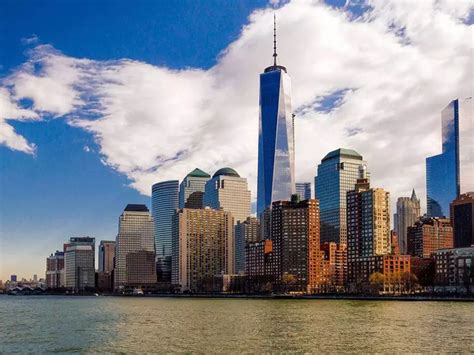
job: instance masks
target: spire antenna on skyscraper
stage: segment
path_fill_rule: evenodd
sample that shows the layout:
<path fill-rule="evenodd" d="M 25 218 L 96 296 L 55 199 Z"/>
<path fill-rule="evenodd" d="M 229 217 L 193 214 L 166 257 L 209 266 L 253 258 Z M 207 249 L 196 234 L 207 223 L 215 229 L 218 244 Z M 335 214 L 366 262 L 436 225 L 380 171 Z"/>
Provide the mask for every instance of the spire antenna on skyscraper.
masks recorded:
<path fill-rule="evenodd" d="M 276 42 L 276 15 L 274 12 L 274 53 L 273 51 L 274 64 L 275 68 L 277 65 L 277 51 Z"/>

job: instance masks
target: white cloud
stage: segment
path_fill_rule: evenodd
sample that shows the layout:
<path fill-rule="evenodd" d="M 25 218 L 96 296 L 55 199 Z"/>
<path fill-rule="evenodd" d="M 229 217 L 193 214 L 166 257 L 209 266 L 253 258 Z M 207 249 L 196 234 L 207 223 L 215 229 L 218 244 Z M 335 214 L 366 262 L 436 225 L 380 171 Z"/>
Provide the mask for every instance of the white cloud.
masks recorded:
<path fill-rule="evenodd" d="M 30 37 L 26 37 L 21 39 L 21 42 L 25 45 L 30 45 L 35 44 L 39 42 L 39 38 L 36 34 L 32 34 Z"/>
<path fill-rule="evenodd" d="M 463 22 L 469 15 L 468 2 L 436 1 L 410 2 L 373 0 L 368 3 L 369 12 L 354 20 L 351 14 L 316 2 L 298 1 L 286 4 L 276 10 L 278 21 L 278 60 L 287 67 L 292 80 L 294 110 L 300 113 L 296 121 L 297 180 L 312 181 L 317 164 L 328 151 L 342 146 L 357 149 L 368 162 L 374 185 L 388 188 L 394 198 L 409 193 L 414 186 L 420 196 L 424 196 L 424 157 L 440 152 L 440 111 L 453 98 L 472 95 L 472 27 Z M 269 8 L 253 12 L 237 40 L 221 53 L 217 64 L 209 70 L 188 69 L 177 71 L 128 60 L 102 62 L 68 57 L 47 46 L 36 47 L 29 60 L 4 82 L 13 95 L 13 99 L 31 98 L 36 113 L 49 112 L 57 116 L 66 115 L 70 124 L 92 132 L 99 146 L 103 162 L 132 179 L 132 186 L 144 194 L 149 194 L 151 184 L 159 180 L 180 178 L 197 166 L 212 173 L 221 166 L 232 166 L 249 179 L 255 197 L 258 113 L 258 76 L 272 61 L 273 10 Z M 343 91 L 337 109 L 324 111 L 317 109 L 322 97 Z M 19 135 L 2 142 L 13 149 L 14 144 L 25 147 Z M 1 135 L 8 134 L 8 128 L 1 126 Z"/>

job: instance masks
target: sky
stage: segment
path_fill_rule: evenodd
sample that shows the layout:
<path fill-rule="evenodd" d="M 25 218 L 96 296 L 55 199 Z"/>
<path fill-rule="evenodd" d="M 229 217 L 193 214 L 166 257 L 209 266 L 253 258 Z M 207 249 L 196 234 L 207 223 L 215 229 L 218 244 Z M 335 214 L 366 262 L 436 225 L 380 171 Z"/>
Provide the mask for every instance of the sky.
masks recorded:
<path fill-rule="evenodd" d="M 391 193 L 392 209 L 398 196 L 409 196 L 414 187 L 425 208 L 425 157 L 441 152 L 440 112 L 452 99 L 473 96 L 473 3 L 469 1 L 388 1 L 384 0 L 322 1 L 146 1 L 39 1 L 5 0 L 0 3 L 0 281 L 15 273 L 20 277 L 43 276 L 46 257 L 70 237 L 89 235 L 99 240 L 116 238 L 118 218 L 127 203 L 150 203 L 151 184 L 168 179 L 181 179 L 196 166 L 212 174 L 220 167 L 231 166 L 248 179 L 253 201 L 256 197 L 258 106 L 258 76 L 272 61 L 273 12 L 278 22 L 278 62 L 286 66 L 291 77 L 296 141 L 296 180 L 312 182 L 318 164 L 327 152 L 342 147 L 355 149 L 367 160 L 373 186 L 386 188 Z"/>

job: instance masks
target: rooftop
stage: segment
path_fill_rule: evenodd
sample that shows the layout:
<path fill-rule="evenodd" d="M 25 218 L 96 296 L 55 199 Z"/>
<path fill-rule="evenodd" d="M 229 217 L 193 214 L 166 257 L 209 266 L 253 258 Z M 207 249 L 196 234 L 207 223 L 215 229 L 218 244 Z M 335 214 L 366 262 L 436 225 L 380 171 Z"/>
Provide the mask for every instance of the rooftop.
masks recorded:
<path fill-rule="evenodd" d="M 149 210 L 147 206 L 143 204 L 128 204 L 125 209 L 124 211 L 135 212 L 149 212 Z"/>
<path fill-rule="evenodd" d="M 215 172 L 215 173 L 213 176 L 213 178 L 223 175 L 224 176 L 240 177 L 240 175 L 233 169 L 229 167 L 224 167 L 226 168 L 222 168 Z"/>
<path fill-rule="evenodd" d="M 210 178 L 210 175 L 202 170 L 198 168 L 196 168 L 188 174 L 187 177 L 195 177 Z"/>
<path fill-rule="evenodd" d="M 322 159 L 322 163 L 323 162 L 327 160 L 339 157 L 352 158 L 352 159 L 361 160 L 363 159 L 361 155 L 357 152 L 356 151 L 351 149 L 340 148 L 338 149 L 330 152 Z"/>

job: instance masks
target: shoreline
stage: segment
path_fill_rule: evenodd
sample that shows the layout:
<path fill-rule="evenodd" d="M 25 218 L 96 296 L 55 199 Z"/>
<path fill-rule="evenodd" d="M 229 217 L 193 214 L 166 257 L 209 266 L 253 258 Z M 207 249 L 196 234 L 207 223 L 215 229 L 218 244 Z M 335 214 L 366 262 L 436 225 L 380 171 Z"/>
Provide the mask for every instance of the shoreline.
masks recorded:
<path fill-rule="evenodd" d="M 56 296 L 79 297 L 119 297 L 142 298 L 171 298 L 194 299 L 249 299 L 272 300 L 342 300 L 365 301 L 393 301 L 416 302 L 425 302 L 429 301 L 436 302 L 474 302 L 474 295 L 467 297 L 439 296 L 388 296 L 356 295 L 256 295 L 234 294 L 157 294 L 135 295 L 109 294 L 45 294 L 34 295 L 16 295 L 0 294 L 0 296 L 16 296 L 20 297 L 25 296 Z"/>

